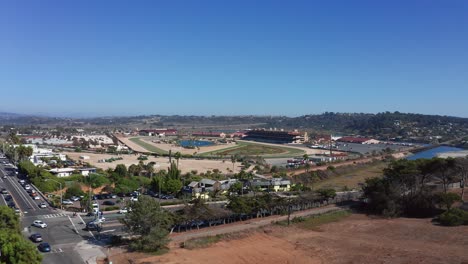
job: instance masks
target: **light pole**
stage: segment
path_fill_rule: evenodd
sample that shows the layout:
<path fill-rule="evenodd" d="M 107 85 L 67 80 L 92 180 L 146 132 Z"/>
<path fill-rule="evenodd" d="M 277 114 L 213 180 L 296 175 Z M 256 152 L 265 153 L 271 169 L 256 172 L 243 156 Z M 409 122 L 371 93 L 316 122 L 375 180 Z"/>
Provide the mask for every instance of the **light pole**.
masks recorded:
<path fill-rule="evenodd" d="M 45 179 L 45 181 L 53 181 L 59 184 L 60 192 L 60 208 L 63 209 L 63 195 L 62 197 L 63 191 L 61 182 L 57 181 L 53 179 Z"/>

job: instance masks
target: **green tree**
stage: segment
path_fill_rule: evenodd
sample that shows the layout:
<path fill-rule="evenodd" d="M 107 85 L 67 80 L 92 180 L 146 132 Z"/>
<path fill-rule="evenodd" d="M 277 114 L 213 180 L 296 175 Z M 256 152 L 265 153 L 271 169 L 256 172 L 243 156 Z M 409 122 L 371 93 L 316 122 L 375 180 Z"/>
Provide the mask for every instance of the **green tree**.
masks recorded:
<path fill-rule="evenodd" d="M 183 186 L 183 185 L 181 181 L 177 179 L 168 179 L 165 184 L 166 188 L 165 189 L 168 193 L 175 194 L 179 192 Z"/>
<path fill-rule="evenodd" d="M 180 179 L 180 175 L 181 173 L 177 166 L 173 161 L 168 169 L 167 176 L 168 177 L 172 179 Z"/>
<path fill-rule="evenodd" d="M 98 188 L 102 186 L 110 183 L 109 179 L 103 175 L 93 173 L 88 176 L 87 181 L 88 185 L 90 185 L 92 189 Z"/>
<path fill-rule="evenodd" d="M 0 259 L 0 263 L 17 264 L 40 264 L 42 261 L 42 257 L 36 248 L 32 243 L 28 241 L 20 234 L 16 232 L 9 230 L 2 229 L 0 232 L 0 248 L 1 254 Z"/>
<path fill-rule="evenodd" d="M 31 242 L 27 240 L 20 234 L 19 223 L 19 219 L 12 209 L 5 206 L 0 206 L 0 263 L 11 264 L 40 264 L 42 261 L 42 257 Z"/>
<path fill-rule="evenodd" d="M 449 211 L 454 203 L 460 201 L 462 201 L 461 197 L 457 194 L 448 192 L 449 193 L 437 193 L 435 196 L 437 203 L 443 206 L 445 206 L 447 211 Z"/>
<path fill-rule="evenodd" d="M 233 164 L 232 170 L 234 173 L 234 169 L 235 163 L 238 159 L 238 155 L 236 154 L 237 155 L 232 155 L 231 158 L 232 166 Z"/>
<path fill-rule="evenodd" d="M 182 154 L 180 152 L 176 152 L 174 155 L 175 160 L 176 158 L 177 164 L 177 168 L 179 168 L 179 159 L 181 158 Z"/>
<path fill-rule="evenodd" d="M 236 182 L 230 186 L 229 191 L 230 192 L 238 194 L 240 194 L 242 191 L 243 186 L 242 182 Z"/>
<path fill-rule="evenodd" d="M 84 192 L 83 192 L 79 183 L 74 183 L 72 186 L 68 187 L 65 193 L 64 197 L 67 199 L 68 199 L 73 196 L 77 196 L 78 197 L 84 195 Z"/>
<path fill-rule="evenodd" d="M 29 146 L 25 146 L 21 145 L 17 147 L 16 146 L 15 150 L 17 154 L 20 161 L 25 160 L 27 160 L 33 153 L 33 149 Z"/>
<path fill-rule="evenodd" d="M 336 197 L 336 191 L 333 189 L 330 188 L 326 189 L 320 189 L 316 191 L 322 198 L 327 199 Z"/>
<path fill-rule="evenodd" d="M 0 206 L 0 229 L 7 229 L 12 230 L 19 231 L 19 218 L 11 208 L 4 206 Z"/>
<path fill-rule="evenodd" d="M 8 141 L 12 143 L 13 144 L 17 145 L 21 143 L 21 139 L 20 138 L 16 133 L 17 132 L 11 132 L 8 136 Z"/>
<path fill-rule="evenodd" d="M 114 170 L 115 173 L 121 177 L 125 177 L 129 174 L 128 173 L 127 167 L 123 164 L 118 164 Z"/>
<path fill-rule="evenodd" d="M 240 196 L 229 196 L 228 198 L 229 202 L 227 207 L 232 211 L 237 214 L 251 214 L 253 211 L 253 204 L 250 202 L 251 198 Z"/>
<path fill-rule="evenodd" d="M 131 205 L 132 209 L 124 218 L 120 220 L 121 222 L 132 235 L 139 236 L 139 238 L 134 240 L 130 243 L 130 248 L 133 250 L 148 252 L 155 252 L 165 247 L 169 241 L 168 237 L 169 229 L 172 224 L 172 219 L 167 211 L 163 209 L 157 201 L 149 197 L 141 196 L 137 202 L 135 202 Z"/>

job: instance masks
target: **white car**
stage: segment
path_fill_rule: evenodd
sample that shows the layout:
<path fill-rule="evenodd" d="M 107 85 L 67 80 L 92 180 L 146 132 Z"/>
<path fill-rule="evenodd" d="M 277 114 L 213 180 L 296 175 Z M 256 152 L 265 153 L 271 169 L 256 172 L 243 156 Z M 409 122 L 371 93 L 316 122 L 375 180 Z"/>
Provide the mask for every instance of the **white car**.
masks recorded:
<path fill-rule="evenodd" d="M 73 205 L 74 203 L 72 201 L 68 200 L 63 200 L 62 203 L 64 205 Z"/>
<path fill-rule="evenodd" d="M 25 191 L 26 190 L 30 190 L 31 188 L 32 187 L 28 184 L 24 186 Z"/>
<path fill-rule="evenodd" d="M 35 200 L 39 200 L 42 199 L 38 196 L 34 196 L 33 200 L 34 199 Z"/>
<path fill-rule="evenodd" d="M 25 184 L 25 180 L 21 179 L 20 181 L 19 179 L 19 183 L 22 185 L 24 185 Z"/>
<path fill-rule="evenodd" d="M 138 197 L 131 197 L 130 200 L 131 202 L 135 202 L 138 201 Z"/>
<path fill-rule="evenodd" d="M 46 203 L 43 202 L 39 204 L 39 207 L 42 208 L 46 208 L 47 207 Z"/>
<path fill-rule="evenodd" d="M 72 201 L 79 201 L 80 199 L 80 197 L 73 196 L 69 199 Z"/>
<path fill-rule="evenodd" d="M 47 226 L 47 224 L 40 220 L 34 220 L 33 224 L 32 225 L 36 227 L 42 228 L 46 228 Z"/>
<path fill-rule="evenodd" d="M 124 214 L 128 213 L 128 209 L 125 207 L 126 208 L 121 208 L 118 213 L 120 214 Z"/>

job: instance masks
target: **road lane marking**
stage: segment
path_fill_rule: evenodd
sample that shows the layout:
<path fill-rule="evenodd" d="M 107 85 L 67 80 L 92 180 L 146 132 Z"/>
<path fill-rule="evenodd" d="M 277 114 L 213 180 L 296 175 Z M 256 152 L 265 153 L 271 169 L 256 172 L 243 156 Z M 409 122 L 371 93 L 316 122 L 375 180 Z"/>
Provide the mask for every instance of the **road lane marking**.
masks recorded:
<path fill-rule="evenodd" d="M 15 183 L 15 181 L 11 180 L 12 179 L 8 178 L 10 183 L 13 187 L 18 193 L 20 196 L 30 208 L 31 209 L 34 211 L 36 210 L 36 206 L 32 204 L 32 203 L 28 198 Z"/>
<path fill-rule="evenodd" d="M 68 215 L 64 213 L 61 213 L 57 214 L 50 214 L 38 216 L 38 218 L 42 219 L 46 219 L 55 218 L 67 216 Z"/>
<path fill-rule="evenodd" d="M 74 228 L 76 234 L 80 234 L 79 233 L 75 225 L 69 215 L 68 218 L 72 224 Z"/>
<path fill-rule="evenodd" d="M 85 222 L 82 218 L 80 214 L 78 214 L 79 219 L 80 217 L 81 222 L 85 224 Z M 93 234 L 89 229 L 88 231 L 93 238 L 94 239 L 96 240 L 95 236 Z"/>
<path fill-rule="evenodd" d="M 111 229 L 113 230 L 107 230 L 99 232 L 101 233 L 114 232 L 116 229 Z"/>

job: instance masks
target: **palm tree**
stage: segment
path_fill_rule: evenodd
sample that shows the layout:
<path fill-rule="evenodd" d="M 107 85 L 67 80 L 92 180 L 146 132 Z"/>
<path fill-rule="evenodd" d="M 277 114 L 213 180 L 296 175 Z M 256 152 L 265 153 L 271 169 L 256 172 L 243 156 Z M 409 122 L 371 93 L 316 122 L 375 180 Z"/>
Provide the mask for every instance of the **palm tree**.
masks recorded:
<path fill-rule="evenodd" d="M 181 157 L 181 153 L 180 152 L 176 152 L 174 155 L 175 160 L 176 158 L 177 164 L 177 169 L 179 166 L 179 160 Z"/>
<path fill-rule="evenodd" d="M 234 167 L 236 160 L 235 156 L 232 156 L 231 154 L 231 161 L 233 165 L 233 169 L 232 170 L 234 173 Z"/>

